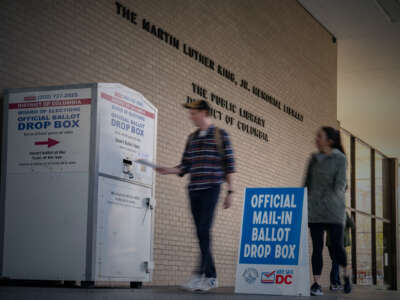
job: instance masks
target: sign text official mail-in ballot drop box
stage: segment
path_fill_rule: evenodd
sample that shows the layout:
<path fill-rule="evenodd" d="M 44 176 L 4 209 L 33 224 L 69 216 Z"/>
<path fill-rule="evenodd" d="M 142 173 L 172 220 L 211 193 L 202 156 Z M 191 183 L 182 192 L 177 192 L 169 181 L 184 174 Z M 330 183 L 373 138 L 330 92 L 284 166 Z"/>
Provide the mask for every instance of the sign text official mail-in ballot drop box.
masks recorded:
<path fill-rule="evenodd" d="M 152 247 L 155 200 L 154 196 L 155 172 L 150 168 L 134 162 L 139 158 L 154 163 L 156 154 L 157 120 L 157 109 L 139 93 L 120 84 L 95 83 L 78 85 L 6 90 L 4 102 L 2 168 L 1 185 L 2 195 L 0 221 L 0 276 L 12 279 L 91 281 L 119 281 L 142 282 L 150 281 L 153 267 Z"/>

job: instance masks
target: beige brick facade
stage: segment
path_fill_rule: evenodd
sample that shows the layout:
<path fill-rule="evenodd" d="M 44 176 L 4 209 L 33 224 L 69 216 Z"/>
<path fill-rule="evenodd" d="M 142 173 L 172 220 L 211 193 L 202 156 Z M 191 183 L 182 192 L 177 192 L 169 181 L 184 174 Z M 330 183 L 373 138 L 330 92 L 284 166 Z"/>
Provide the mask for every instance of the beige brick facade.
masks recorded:
<path fill-rule="evenodd" d="M 337 62 L 337 45 L 333 43 L 330 35 L 294 0 L 135 0 L 119 0 L 120 4 L 136 14 L 136 25 L 117 13 L 117 4 L 111 0 L 38 0 L 34 1 L 2 0 L 0 6 L 0 89 L 94 82 L 119 82 L 140 92 L 159 109 L 157 162 L 164 165 L 173 165 L 179 162 L 186 136 L 194 129 L 181 105 L 188 97 L 199 98 L 193 91 L 192 82 L 206 89 L 208 101 L 212 93 L 266 120 L 264 128 L 220 107 L 213 105 L 222 115 L 222 120 L 216 120 L 214 124 L 227 130 L 231 135 L 237 162 L 235 182 L 234 206 L 226 211 L 219 205 L 213 231 L 213 247 L 221 286 L 232 286 L 234 282 L 241 219 L 243 191 L 246 186 L 298 186 L 302 183 L 304 168 L 310 152 L 314 149 L 313 142 L 316 129 L 322 125 L 336 126 Z M 188 178 L 158 176 L 156 181 L 157 199 L 154 252 L 155 257 L 154 285 L 175 285 L 186 279 L 195 265 L 198 252 L 185 187 Z M 184 44 L 195 49 L 215 62 L 215 70 L 219 64 L 234 73 L 237 85 L 184 53 Z M 142 28 L 143 18 L 179 40 L 179 49 Z M 242 78 L 249 82 L 249 88 L 256 86 L 281 102 L 281 110 L 239 86 Z M 268 143 L 237 129 L 237 121 L 244 122 L 268 134 Z M 304 120 L 300 121 L 283 111 L 284 103 L 304 115 Z M 233 126 L 227 125 L 224 119 L 226 115 L 236 118 Z M 325 283 L 329 268 L 324 269 Z"/>

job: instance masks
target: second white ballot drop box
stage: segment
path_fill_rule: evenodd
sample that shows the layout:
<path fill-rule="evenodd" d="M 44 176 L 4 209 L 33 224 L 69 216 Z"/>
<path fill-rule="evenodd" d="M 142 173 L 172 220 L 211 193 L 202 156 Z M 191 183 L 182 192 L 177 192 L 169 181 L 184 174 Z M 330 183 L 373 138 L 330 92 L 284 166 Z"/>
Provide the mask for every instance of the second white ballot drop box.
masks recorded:
<path fill-rule="evenodd" d="M 120 84 L 112 83 L 95 83 L 89 84 L 6 90 L 3 109 L 3 139 L 1 188 L 3 202 L 0 211 L 0 277 L 15 279 L 80 281 L 88 282 L 99 281 L 111 281 L 146 282 L 151 280 L 153 265 L 153 255 L 152 251 L 155 198 L 154 199 L 155 171 L 149 167 L 135 162 L 139 159 L 155 163 L 157 131 L 157 109 L 140 93 Z"/>

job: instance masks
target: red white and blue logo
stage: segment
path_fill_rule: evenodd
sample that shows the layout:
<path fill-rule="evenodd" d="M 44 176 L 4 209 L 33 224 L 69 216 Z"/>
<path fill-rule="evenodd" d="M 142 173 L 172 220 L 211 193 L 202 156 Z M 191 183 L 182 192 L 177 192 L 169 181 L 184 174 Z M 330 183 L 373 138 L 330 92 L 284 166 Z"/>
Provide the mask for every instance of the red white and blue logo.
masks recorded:
<path fill-rule="evenodd" d="M 271 272 L 263 272 L 261 276 L 261 282 L 265 284 L 273 284 L 275 283 L 276 273 L 277 272 L 273 271 Z"/>
<path fill-rule="evenodd" d="M 293 276 L 294 272 L 293 270 L 279 269 L 277 270 L 266 272 L 262 272 L 261 275 L 261 283 L 264 284 L 288 285 L 290 285 L 293 283 Z"/>

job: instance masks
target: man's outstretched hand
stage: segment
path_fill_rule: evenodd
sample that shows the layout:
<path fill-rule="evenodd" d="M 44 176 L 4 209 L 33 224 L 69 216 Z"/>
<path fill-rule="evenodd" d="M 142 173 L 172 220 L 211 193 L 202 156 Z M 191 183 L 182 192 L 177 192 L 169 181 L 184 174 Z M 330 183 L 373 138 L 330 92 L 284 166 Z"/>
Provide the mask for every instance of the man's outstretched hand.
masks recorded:
<path fill-rule="evenodd" d="M 168 173 L 168 168 L 164 167 L 159 167 L 155 169 L 159 174 L 163 175 L 167 175 Z"/>
<path fill-rule="evenodd" d="M 159 174 L 164 175 L 174 174 L 178 174 L 180 173 L 180 169 L 176 167 L 174 168 L 160 167 L 158 167 L 155 169 Z"/>

